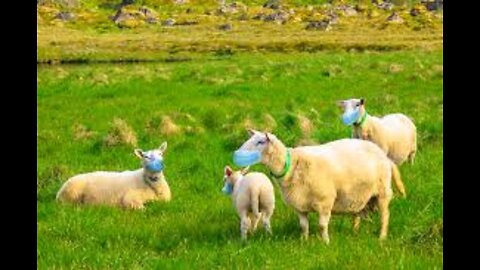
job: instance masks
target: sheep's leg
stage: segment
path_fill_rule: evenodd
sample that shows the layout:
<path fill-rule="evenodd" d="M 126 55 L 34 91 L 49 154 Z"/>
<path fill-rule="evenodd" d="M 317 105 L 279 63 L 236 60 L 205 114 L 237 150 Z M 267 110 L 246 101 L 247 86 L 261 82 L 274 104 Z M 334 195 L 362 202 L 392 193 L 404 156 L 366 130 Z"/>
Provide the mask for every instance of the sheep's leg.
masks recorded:
<path fill-rule="evenodd" d="M 353 221 L 353 230 L 357 232 L 358 231 L 360 227 L 361 217 L 359 214 L 355 214 Z"/>
<path fill-rule="evenodd" d="M 242 211 L 240 214 L 241 222 L 240 227 L 242 240 L 246 240 L 247 238 L 247 234 L 251 224 L 250 219 L 247 214 L 246 211 Z"/>
<path fill-rule="evenodd" d="M 256 231 L 258 223 L 261 217 L 261 213 L 259 211 L 259 199 L 260 197 L 258 191 L 253 191 L 250 195 L 251 206 L 252 214 L 252 231 Z"/>
<path fill-rule="evenodd" d="M 252 232 L 256 231 L 258 226 L 258 224 L 262 216 L 262 214 L 263 213 L 259 212 L 255 215 L 253 212 L 251 220 L 252 224 Z"/>
<path fill-rule="evenodd" d="M 387 196 L 383 197 L 383 196 L 378 198 L 378 203 L 381 221 L 380 240 L 382 240 L 386 239 L 388 231 L 389 217 L 389 205 L 391 197 L 392 196 Z"/>
<path fill-rule="evenodd" d="M 331 211 L 322 211 L 320 212 L 319 213 L 319 225 L 321 232 L 321 236 L 325 243 L 329 245 L 329 241 L 328 226 L 331 215 Z"/>
<path fill-rule="evenodd" d="M 136 209 L 144 209 L 144 205 L 143 200 L 139 199 L 136 193 L 131 191 L 132 192 L 127 192 L 127 194 L 123 197 L 122 201 L 122 205 L 127 208 Z"/>
<path fill-rule="evenodd" d="M 308 239 L 309 233 L 309 225 L 308 216 L 308 212 L 300 212 L 296 213 L 298 214 L 300 225 L 302 230 L 302 234 L 301 238 L 305 240 Z"/>
<path fill-rule="evenodd" d="M 262 218 L 263 226 L 267 233 L 271 235 L 272 235 L 272 232 L 270 222 L 271 217 L 273 213 L 273 211 L 268 209 L 264 209 L 266 210 L 262 210 Z"/>
<path fill-rule="evenodd" d="M 408 156 L 411 165 L 415 164 L 414 163 L 415 158 L 416 154 L 416 152 L 412 152 L 411 154 L 410 152 L 409 158 Z"/>

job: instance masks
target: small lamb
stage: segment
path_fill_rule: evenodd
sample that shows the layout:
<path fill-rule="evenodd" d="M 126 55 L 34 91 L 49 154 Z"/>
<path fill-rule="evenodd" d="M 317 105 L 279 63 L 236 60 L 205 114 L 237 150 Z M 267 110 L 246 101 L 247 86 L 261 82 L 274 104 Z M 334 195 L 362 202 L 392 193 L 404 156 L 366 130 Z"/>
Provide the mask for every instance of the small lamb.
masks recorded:
<path fill-rule="evenodd" d="M 386 153 L 388 157 L 399 166 L 407 160 L 413 165 L 417 149 L 417 139 L 416 128 L 412 120 L 403 114 L 397 113 L 393 114 L 389 114 L 381 118 L 369 115 L 365 108 L 365 100 L 363 99 L 353 99 L 338 101 L 337 105 L 343 109 L 342 121 L 347 125 L 353 125 L 353 138 L 357 138 L 371 141 L 376 144 Z"/>
<path fill-rule="evenodd" d="M 61 202 L 72 202 L 90 204 L 103 204 L 135 209 L 144 209 L 144 204 L 148 201 L 163 201 L 167 202 L 171 200 L 171 194 L 169 186 L 165 179 L 163 172 L 164 167 L 163 156 L 168 144 L 165 142 L 157 149 L 145 152 L 140 149 L 134 149 L 135 155 L 142 160 L 143 168 L 133 171 L 114 172 L 100 171 L 76 175 L 65 182 L 57 194 L 56 199 Z"/>
<path fill-rule="evenodd" d="M 243 240 L 247 240 L 247 232 L 251 229 L 252 233 L 256 230 L 260 217 L 262 220 L 264 229 L 270 234 L 272 234 L 270 223 L 270 219 L 274 211 L 275 205 L 275 199 L 273 186 L 269 179 L 265 174 L 257 172 L 251 172 L 247 174 L 249 168 L 248 167 L 238 171 L 234 171 L 227 165 L 224 170 L 224 186 L 222 190 L 224 193 L 231 196 L 233 203 L 241 220 L 240 224 L 241 230 L 241 236 Z"/>

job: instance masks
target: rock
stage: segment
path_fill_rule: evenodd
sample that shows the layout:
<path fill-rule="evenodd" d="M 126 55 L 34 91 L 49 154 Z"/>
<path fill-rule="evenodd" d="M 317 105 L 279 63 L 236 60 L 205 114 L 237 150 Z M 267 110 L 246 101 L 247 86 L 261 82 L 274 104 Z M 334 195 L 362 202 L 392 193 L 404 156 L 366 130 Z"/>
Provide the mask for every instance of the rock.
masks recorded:
<path fill-rule="evenodd" d="M 58 0 L 54 1 L 54 3 L 59 5 L 62 7 L 72 8 L 80 6 L 79 5 L 79 1 L 77 0 Z M 52 3 L 52 1 L 48 1 L 42 0 L 39 1 L 37 0 L 37 4 L 40 5 L 42 5 Z"/>
<path fill-rule="evenodd" d="M 394 4 L 389 2 L 383 2 L 381 3 L 376 5 L 377 7 L 377 8 L 385 10 L 392 10 L 394 8 Z"/>
<path fill-rule="evenodd" d="M 139 11 L 143 14 L 148 18 L 155 17 L 157 16 L 156 12 L 151 9 L 150 9 L 147 7 L 143 6 L 139 8 Z"/>
<path fill-rule="evenodd" d="M 432 11 L 436 10 L 443 9 L 443 0 L 422 0 L 421 3 L 424 4 L 428 11 Z"/>
<path fill-rule="evenodd" d="M 63 21 L 70 21 L 74 19 L 75 17 L 73 13 L 69 12 L 60 12 L 54 17 L 57 19 L 59 19 Z"/>
<path fill-rule="evenodd" d="M 333 11 L 329 11 L 328 13 L 327 11 L 327 16 L 329 17 L 329 21 L 331 25 L 338 24 L 338 14 Z"/>
<path fill-rule="evenodd" d="M 221 30 L 228 31 L 232 30 L 232 25 L 230 24 L 223 24 L 219 26 L 220 31 Z"/>
<path fill-rule="evenodd" d="M 176 23 L 174 19 L 170 18 L 168 19 L 163 21 L 162 24 L 164 26 L 172 26 L 176 24 L 174 23 Z"/>
<path fill-rule="evenodd" d="M 115 15 L 113 16 L 112 20 L 117 24 L 119 24 L 127 20 L 135 19 L 133 18 L 135 17 L 130 14 L 131 13 L 125 12 L 124 13 L 123 9 L 119 9 Z"/>
<path fill-rule="evenodd" d="M 265 8 L 276 9 L 280 9 L 281 7 L 280 0 L 269 0 L 262 6 Z"/>
<path fill-rule="evenodd" d="M 158 21 L 156 12 L 149 8 L 142 5 L 138 10 L 130 7 L 124 7 L 120 8 L 112 18 L 115 23 L 120 26 L 131 27 L 135 27 L 147 23 L 154 24 Z"/>
<path fill-rule="evenodd" d="M 308 23 L 305 29 L 308 30 L 318 30 L 327 31 L 331 30 L 331 28 L 330 24 L 331 24 L 330 20 L 326 19 L 319 21 L 312 21 Z"/>
<path fill-rule="evenodd" d="M 188 3 L 188 0 L 173 0 L 173 3 L 177 5 L 182 5 Z"/>
<path fill-rule="evenodd" d="M 336 9 L 342 11 L 345 16 L 353 16 L 357 15 L 357 12 L 355 8 L 351 6 L 347 5 L 341 5 L 336 8 Z"/>
<path fill-rule="evenodd" d="M 257 20 L 263 20 L 266 15 L 264 13 L 260 12 L 261 13 L 257 13 L 253 18 L 252 16 L 252 19 Z"/>
<path fill-rule="evenodd" d="M 279 24 L 284 24 L 288 21 L 289 15 L 286 13 L 281 11 L 279 12 L 273 13 L 265 16 L 263 19 L 265 21 L 273 21 L 278 23 Z"/>
<path fill-rule="evenodd" d="M 192 20 L 186 20 L 188 21 L 184 21 L 176 23 L 176 25 L 195 25 L 199 23 L 198 21 Z"/>
<path fill-rule="evenodd" d="M 154 17 L 147 17 L 145 21 L 150 24 L 155 24 L 159 21 Z"/>
<path fill-rule="evenodd" d="M 241 11 L 245 12 L 247 11 L 247 7 L 243 3 L 237 2 L 233 2 L 227 5 L 223 3 L 221 3 L 219 9 L 217 10 L 217 14 L 233 14 L 237 13 Z"/>
<path fill-rule="evenodd" d="M 241 14 L 238 18 L 238 20 L 243 21 L 244 21 L 248 20 L 248 15 L 245 13 Z"/>
<path fill-rule="evenodd" d="M 414 17 L 415 17 L 421 14 L 420 10 L 417 8 L 412 8 L 410 11 L 410 15 Z"/>
<path fill-rule="evenodd" d="M 393 12 L 387 19 L 388 22 L 397 23 L 403 23 L 404 21 L 403 19 L 400 15 L 399 16 L 397 12 Z"/>

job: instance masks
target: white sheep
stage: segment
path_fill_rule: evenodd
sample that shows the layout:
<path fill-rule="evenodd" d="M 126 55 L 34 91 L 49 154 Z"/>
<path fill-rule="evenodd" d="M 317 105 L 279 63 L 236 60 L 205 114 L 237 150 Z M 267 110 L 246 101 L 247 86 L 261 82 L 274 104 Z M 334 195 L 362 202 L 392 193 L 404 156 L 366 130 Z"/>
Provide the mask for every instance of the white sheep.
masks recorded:
<path fill-rule="evenodd" d="M 413 165 L 417 149 L 417 139 L 416 128 L 412 120 L 403 114 L 397 113 L 393 114 L 389 114 L 381 118 L 369 115 L 365 108 L 365 99 L 348 99 L 336 102 L 343 110 L 342 118 L 345 124 L 353 126 L 353 133 L 352 137 L 371 141 L 376 144 L 386 153 L 389 158 L 399 165 L 408 160 Z"/>
<path fill-rule="evenodd" d="M 319 215 L 319 224 L 323 240 L 329 244 L 328 225 L 332 213 L 354 213 L 354 229 L 358 230 L 360 222 L 360 216 L 373 205 L 377 205 L 381 216 L 381 224 L 380 239 L 386 239 L 389 219 L 389 204 L 392 197 L 391 180 L 393 179 L 398 190 L 405 196 L 405 191 L 397 167 L 378 146 L 371 142 L 357 139 L 343 139 L 316 146 L 297 147 L 292 149 L 288 148 L 274 135 L 253 130 L 249 130 L 251 136 L 234 154 L 234 162 L 239 166 L 247 166 L 259 163 L 264 164 L 278 180 L 284 200 L 296 210 L 302 230 L 302 238 L 308 238 L 308 213 L 316 211 Z"/>
<path fill-rule="evenodd" d="M 134 149 L 135 155 L 142 160 L 143 167 L 137 170 L 133 171 L 114 172 L 100 171 L 76 175 L 65 182 L 57 194 L 56 199 L 61 202 L 72 202 L 90 204 L 102 204 L 125 207 L 125 208 L 142 209 L 147 201 L 163 201 L 167 202 L 171 200 L 171 194 L 169 186 L 163 173 L 163 155 L 167 147 L 167 143 L 165 142 L 157 149 L 145 152 L 140 149 Z"/>
<path fill-rule="evenodd" d="M 275 199 L 273 186 L 270 180 L 265 174 L 257 172 L 252 172 L 248 173 L 248 167 L 238 171 L 234 171 L 227 165 L 224 170 L 224 186 L 222 190 L 225 193 L 231 196 L 234 205 L 241 220 L 240 222 L 241 234 L 242 239 L 246 240 L 249 229 L 253 232 L 257 229 L 258 221 L 262 219 L 263 226 L 267 233 L 272 234 L 270 220 L 275 208 Z"/>

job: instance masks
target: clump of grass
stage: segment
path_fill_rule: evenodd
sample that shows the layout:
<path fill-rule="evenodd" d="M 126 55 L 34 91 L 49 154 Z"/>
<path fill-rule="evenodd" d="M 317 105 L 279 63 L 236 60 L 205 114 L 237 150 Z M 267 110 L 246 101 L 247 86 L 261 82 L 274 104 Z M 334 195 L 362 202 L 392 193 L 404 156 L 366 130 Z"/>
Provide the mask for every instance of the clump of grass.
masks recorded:
<path fill-rule="evenodd" d="M 390 73 L 398 73 L 404 70 L 404 69 L 403 65 L 399 64 L 391 63 L 393 64 L 390 64 L 388 71 Z"/>
<path fill-rule="evenodd" d="M 160 131 L 162 134 L 167 136 L 179 134 L 181 132 L 181 128 L 176 124 L 175 123 L 170 116 L 166 115 L 162 117 L 162 120 L 160 124 Z"/>
<path fill-rule="evenodd" d="M 75 140 L 83 140 L 92 138 L 95 134 L 96 136 L 96 132 L 90 130 L 84 125 L 77 123 L 72 127 L 73 132 L 73 136 Z"/>
<path fill-rule="evenodd" d="M 314 128 L 314 127 L 310 119 L 303 115 L 299 114 L 297 116 L 298 121 L 297 121 L 299 128 L 302 133 L 303 138 L 307 138 L 310 137 Z"/>
<path fill-rule="evenodd" d="M 272 115 L 268 113 L 264 113 L 263 116 L 264 130 L 268 132 L 272 132 L 277 126 L 277 122 L 276 121 Z"/>
<path fill-rule="evenodd" d="M 111 146 L 126 145 L 136 147 L 137 145 L 137 137 L 135 132 L 132 127 L 130 127 L 126 121 L 120 118 L 114 118 L 113 123 L 112 121 L 110 130 L 103 140 L 104 145 L 111 147 Z"/>
<path fill-rule="evenodd" d="M 410 242 L 415 245 L 430 245 L 435 244 L 439 246 L 443 246 L 443 220 L 441 219 L 436 221 L 425 229 L 416 232 L 413 237 L 410 238 Z"/>

